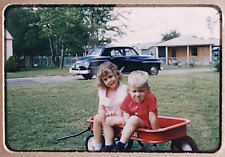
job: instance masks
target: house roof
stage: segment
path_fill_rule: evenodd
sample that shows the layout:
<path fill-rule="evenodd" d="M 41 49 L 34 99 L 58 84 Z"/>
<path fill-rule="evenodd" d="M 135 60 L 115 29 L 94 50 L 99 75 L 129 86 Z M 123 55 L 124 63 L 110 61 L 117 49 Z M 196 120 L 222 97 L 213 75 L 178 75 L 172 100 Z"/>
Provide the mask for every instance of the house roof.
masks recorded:
<path fill-rule="evenodd" d="M 213 42 L 214 46 L 220 46 L 221 44 L 219 39 L 215 39 L 211 38 L 212 39 L 207 39 Z"/>
<path fill-rule="evenodd" d="M 156 45 L 157 46 L 189 46 L 206 45 L 213 45 L 217 43 L 218 46 L 219 40 L 213 39 L 207 39 L 199 38 L 191 36 L 181 36 L 164 42 L 162 42 Z"/>
<path fill-rule="evenodd" d="M 11 40 L 13 39 L 10 33 L 6 30 L 6 39 Z"/>
<path fill-rule="evenodd" d="M 135 45 L 132 45 L 135 47 L 139 49 L 148 49 L 154 46 L 160 42 L 150 42 L 148 43 L 139 43 Z"/>

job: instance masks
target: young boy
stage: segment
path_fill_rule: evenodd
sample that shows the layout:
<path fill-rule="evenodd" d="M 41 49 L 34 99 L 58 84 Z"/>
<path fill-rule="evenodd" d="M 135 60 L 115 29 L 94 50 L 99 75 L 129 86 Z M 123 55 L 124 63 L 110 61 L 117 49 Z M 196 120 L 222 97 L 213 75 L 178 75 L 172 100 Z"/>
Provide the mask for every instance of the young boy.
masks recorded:
<path fill-rule="evenodd" d="M 156 100 L 156 97 L 150 92 L 150 88 L 148 84 L 148 73 L 138 70 L 133 72 L 128 76 L 128 91 L 129 93 L 124 100 L 120 108 L 122 109 L 124 113 L 123 112 L 124 119 L 126 123 L 123 130 L 120 141 L 117 144 L 114 149 L 114 151 L 123 151 L 125 144 L 127 143 L 131 136 L 138 127 L 145 127 L 153 129 L 157 129 L 159 128 L 157 116 L 158 116 Z"/>

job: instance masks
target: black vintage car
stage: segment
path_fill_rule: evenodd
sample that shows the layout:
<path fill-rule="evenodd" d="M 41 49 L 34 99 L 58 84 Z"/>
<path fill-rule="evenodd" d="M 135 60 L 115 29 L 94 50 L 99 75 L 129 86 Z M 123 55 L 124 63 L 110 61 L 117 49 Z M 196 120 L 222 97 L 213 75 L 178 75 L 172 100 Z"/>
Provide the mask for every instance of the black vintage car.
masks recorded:
<path fill-rule="evenodd" d="M 99 47 L 90 51 L 87 56 L 76 61 L 76 63 L 71 66 L 70 69 L 70 73 L 81 75 L 86 79 L 89 79 L 93 77 L 93 75 L 96 75 L 98 66 L 104 62 L 109 61 L 117 65 L 119 69 L 123 72 L 130 72 L 136 70 L 142 70 L 147 72 L 151 75 L 157 75 L 159 70 L 161 69 L 161 61 L 158 59 L 154 58 L 150 56 L 140 56 L 132 47 L 124 46 L 109 46 L 111 47 L 104 46 L 106 47 Z"/>

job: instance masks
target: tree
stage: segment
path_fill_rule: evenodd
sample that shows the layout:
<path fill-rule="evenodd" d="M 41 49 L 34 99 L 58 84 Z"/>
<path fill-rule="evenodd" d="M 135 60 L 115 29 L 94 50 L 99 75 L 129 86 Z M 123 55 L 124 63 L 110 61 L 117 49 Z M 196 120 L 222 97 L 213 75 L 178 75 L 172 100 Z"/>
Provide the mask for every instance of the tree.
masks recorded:
<path fill-rule="evenodd" d="M 75 50 L 81 53 L 87 43 L 88 35 L 86 26 L 84 25 L 82 11 L 81 13 L 80 8 L 64 8 L 59 7 L 55 8 L 42 8 L 38 9 L 36 13 L 40 16 L 40 20 L 36 23 L 42 31 L 42 35 L 47 38 L 49 38 L 49 43 L 51 50 L 52 60 L 56 68 L 57 67 L 59 66 L 59 56 L 61 56 L 61 61 L 62 63 L 63 60 L 65 49 L 69 52 L 74 52 L 74 49 Z M 61 68 L 63 68 L 63 64 L 61 63 Z M 61 48 L 61 51 L 59 51 L 59 48 Z"/>
<path fill-rule="evenodd" d="M 53 58 L 53 63 L 57 63 L 57 60 L 54 60 L 56 58 L 57 59 L 59 55 L 58 48 L 61 47 L 61 60 L 62 62 L 65 50 L 69 54 L 75 55 L 75 53 L 82 54 L 86 48 L 93 48 L 97 46 L 110 43 L 112 39 L 104 37 L 104 32 L 109 31 L 116 31 L 121 33 L 117 33 L 122 35 L 122 33 L 119 28 L 106 25 L 108 22 L 117 19 L 111 13 L 113 9 L 112 7 L 65 7 L 67 8 L 61 7 L 55 8 L 42 8 L 38 9 L 36 13 L 40 16 L 40 21 L 36 23 L 42 31 L 42 35 L 49 38 L 49 44 L 51 48 L 51 53 Z M 61 62 L 61 68 L 64 66 Z"/>
<path fill-rule="evenodd" d="M 222 21 L 220 18 L 220 16 L 217 16 L 217 18 L 209 16 L 208 16 L 206 20 L 207 26 L 211 34 L 213 33 L 216 25 L 221 21 Z M 215 13 L 218 15 L 219 15 L 219 12 Z"/>
<path fill-rule="evenodd" d="M 23 66 L 25 65 L 21 65 L 20 59 L 21 57 L 30 56 L 32 64 L 33 66 L 33 56 L 40 55 L 45 55 L 46 49 L 46 42 L 45 38 L 41 38 L 39 35 L 40 31 L 38 27 L 30 27 L 30 23 L 33 23 L 39 20 L 34 14 L 34 12 L 32 8 L 28 8 L 14 7 L 16 8 L 11 8 L 7 11 L 6 16 L 6 27 L 7 29 L 11 34 L 13 38 L 13 45 L 14 55 L 16 59 L 19 66 Z"/>
<path fill-rule="evenodd" d="M 86 23 L 88 25 L 89 31 L 89 46 L 91 46 L 93 48 L 99 45 L 103 45 L 105 40 L 104 37 L 105 30 L 107 30 L 106 24 L 111 20 L 110 12 L 114 9 L 113 8 L 107 7 L 86 7 L 88 8 L 83 8 L 83 13 L 88 16 L 87 17 L 86 20 L 87 20 Z"/>
<path fill-rule="evenodd" d="M 18 58 L 21 56 L 30 56 L 31 60 L 34 56 L 47 55 L 52 57 L 52 62 L 54 67 L 58 67 L 63 68 L 63 59 L 65 55 L 83 54 L 86 48 L 93 48 L 97 46 L 107 44 L 112 41 L 113 37 L 106 37 L 105 34 L 107 32 L 116 32 L 117 35 L 120 35 L 124 34 L 119 27 L 106 25 L 109 22 L 117 19 L 120 13 L 112 14 L 114 7 L 94 6 L 89 7 L 41 7 L 37 8 L 29 7 L 24 8 L 20 7 L 10 9 L 7 15 L 7 28 L 12 35 L 14 39 L 14 49 Z M 61 56 L 61 64 L 59 62 Z"/>
<path fill-rule="evenodd" d="M 32 67 L 34 65 L 33 58 L 34 60 L 34 56 L 41 56 L 48 55 L 47 39 L 43 37 L 40 36 L 40 31 L 39 27 L 35 26 L 32 26 L 31 23 L 39 21 L 39 17 L 35 15 L 35 11 L 32 9 L 30 9 L 30 13 L 29 18 L 30 18 L 29 23 L 29 29 L 26 33 L 24 37 L 26 41 L 24 44 L 25 44 L 26 48 L 25 54 L 26 56 L 30 56 L 31 62 Z"/>
<path fill-rule="evenodd" d="M 115 26 L 108 25 L 108 22 L 115 21 L 119 19 L 119 17 L 121 17 L 125 18 L 126 17 L 122 14 L 125 14 L 125 12 L 114 11 L 115 8 L 111 7 L 107 7 L 101 6 L 103 7 L 91 7 L 83 8 L 83 11 L 86 16 L 87 14 L 86 21 L 87 26 L 88 24 L 89 32 L 89 41 L 88 45 L 92 48 L 93 48 L 100 45 L 104 45 L 112 42 L 113 38 L 113 36 L 109 37 L 107 37 L 104 35 L 108 33 L 106 32 L 113 32 L 117 35 L 114 36 L 121 36 L 125 34 L 122 30 L 122 27 L 128 27 L 122 23 L 119 27 Z"/>
<path fill-rule="evenodd" d="M 24 34 L 26 34 L 26 33 L 28 29 L 28 24 L 27 19 L 23 18 L 26 17 L 27 17 L 29 13 L 28 14 L 28 10 L 26 10 L 19 8 L 10 8 L 10 10 L 7 10 L 6 15 L 6 28 L 12 36 L 13 38 L 13 48 L 14 52 L 13 55 L 14 55 L 16 59 L 18 64 L 20 64 L 19 59 L 20 57 L 25 55 L 24 53 L 25 49 L 25 45 L 21 43 L 25 43 Z"/>
<path fill-rule="evenodd" d="M 179 37 L 181 34 L 179 33 L 175 30 L 171 30 L 170 33 L 162 34 L 161 35 L 163 36 L 161 40 L 162 41 L 164 41 L 171 40 L 171 39 Z"/>

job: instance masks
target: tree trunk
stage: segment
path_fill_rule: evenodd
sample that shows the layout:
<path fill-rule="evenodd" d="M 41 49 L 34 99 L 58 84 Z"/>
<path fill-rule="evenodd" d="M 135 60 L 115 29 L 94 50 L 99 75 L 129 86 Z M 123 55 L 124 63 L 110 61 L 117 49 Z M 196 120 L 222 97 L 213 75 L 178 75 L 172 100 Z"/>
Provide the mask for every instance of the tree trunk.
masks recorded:
<path fill-rule="evenodd" d="M 24 59 L 23 64 L 23 68 L 27 67 L 26 66 L 25 61 L 26 63 L 26 58 L 25 60 L 26 57 L 24 53 L 23 57 Z"/>
<path fill-rule="evenodd" d="M 56 63 L 55 64 L 56 66 L 55 67 L 59 68 L 59 58 L 58 45 L 56 43 L 55 52 L 56 57 L 55 61 Z"/>
<path fill-rule="evenodd" d="M 21 65 L 20 56 L 15 56 L 15 58 L 17 65 L 16 70 L 19 71 L 21 67 Z"/>
<path fill-rule="evenodd" d="M 52 43 L 50 35 L 49 37 L 49 44 L 52 58 L 52 62 L 55 69 L 56 67 L 55 54 L 54 53 Z"/>
<path fill-rule="evenodd" d="M 61 54 L 61 58 L 60 69 L 63 69 L 64 63 L 64 45 L 62 44 Z"/>
<path fill-rule="evenodd" d="M 31 67 L 34 67 L 34 59 L 32 54 L 30 57 L 31 65 Z"/>

